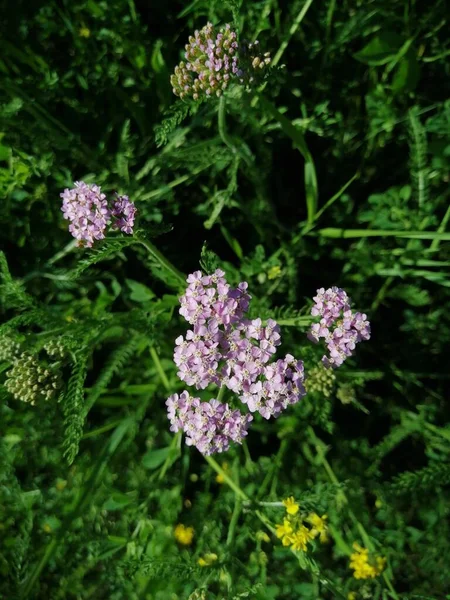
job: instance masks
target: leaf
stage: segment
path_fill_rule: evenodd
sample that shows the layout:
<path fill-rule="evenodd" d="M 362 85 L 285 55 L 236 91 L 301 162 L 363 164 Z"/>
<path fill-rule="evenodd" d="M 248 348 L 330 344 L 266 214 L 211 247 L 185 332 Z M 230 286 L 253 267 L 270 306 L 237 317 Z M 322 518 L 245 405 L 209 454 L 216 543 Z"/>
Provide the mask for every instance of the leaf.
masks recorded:
<path fill-rule="evenodd" d="M 103 509 L 111 511 L 121 509 L 133 503 L 135 498 L 127 494 L 116 492 L 111 495 L 106 501 L 103 506 Z"/>
<path fill-rule="evenodd" d="M 177 453 L 177 449 L 169 446 L 164 448 L 153 450 L 151 450 L 144 455 L 142 459 L 142 463 L 145 468 L 153 470 L 157 468 L 163 464 L 170 456 Z"/>
<path fill-rule="evenodd" d="M 361 50 L 353 55 L 356 60 L 365 64 L 372 66 L 377 66 L 389 63 L 397 54 L 402 44 L 402 38 L 393 32 L 382 32 L 376 36 Z"/>
<path fill-rule="evenodd" d="M 126 279 L 127 285 L 131 291 L 130 299 L 136 302 L 143 303 L 147 302 L 153 299 L 156 295 L 148 287 L 141 283 L 130 279 Z"/>
<path fill-rule="evenodd" d="M 398 94 L 412 91 L 416 88 L 420 75 L 420 70 L 418 61 L 414 52 L 411 49 L 404 58 L 400 62 L 395 71 L 393 78 L 391 87 L 394 94 Z"/>

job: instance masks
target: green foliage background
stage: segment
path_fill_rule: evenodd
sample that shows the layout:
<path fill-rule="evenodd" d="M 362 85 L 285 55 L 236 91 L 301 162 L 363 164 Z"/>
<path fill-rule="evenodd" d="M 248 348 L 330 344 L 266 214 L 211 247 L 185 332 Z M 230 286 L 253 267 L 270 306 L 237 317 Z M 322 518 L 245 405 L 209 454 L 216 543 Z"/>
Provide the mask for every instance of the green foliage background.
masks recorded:
<path fill-rule="evenodd" d="M 0 27 L 0 91 L 1 349 L 12 340 L 63 376 L 59 399 L 30 406 L 10 396 L 4 384 L 13 359 L 7 350 L 0 365 L 0 598 L 172 600 L 190 598 L 303 600 L 356 597 L 442 600 L 450 591 L 448 345 L 450 328 L 449 175 L 450 157 L 449 46 L 446 2 L 336 0 L 145 2 L 141 0 L 18 0 L 3 3 Z M 339 370 L 331 397 L 314 391 L 276 421 L 256 420 L 244 448 L 235 448 L 209 463 L 169 432 L 164 403 L 168 395 L 183 389 L 172 360 L 173 341 L 186 327 L 178 315 L 179 275 L 215 265 L 222 266 L 231 282 L 249 281 L 254 316 L 275 317 L 282 327 L 284 353 L 290 352 L 312 367 L 322 353 L 306 341 L 311 299 L 317 287 L 343 286 L 372 322 L 372 338 Z M 257 92 L 230 91 L 225 100 L 186 106 L 173 97 L 168 79 L 191 32 L 207 22 L 235 24 L 243 38 L 258 39 L 273 58 L 271 75 Z M 75 249 L 60 211 L 60 191 L 79 179 L 130 195 L 139 209 L 139 232 L 132 238 L 109 238 L 91 250 Z M 292 494 L 306 510 L 329 514 L 330 542 L 297 556 L 282 546 L 265 525 L 282 521 L 283 509 L 273 504 Z M 348 562 L 354 540 L 387 557 L 386 576 L 367 582 L 354 580 Z M 182 548 L 172 534 L 177 522 L 196 528 L 193 545 Z M 219 557 L 211 567 L 199 567 L 197 560 L 209 551 Z M 65 355 L 58 361 L 44 349 L 58 341 Z M 216 470 L 226 461 L 228 480 L 218 484 Z"/>

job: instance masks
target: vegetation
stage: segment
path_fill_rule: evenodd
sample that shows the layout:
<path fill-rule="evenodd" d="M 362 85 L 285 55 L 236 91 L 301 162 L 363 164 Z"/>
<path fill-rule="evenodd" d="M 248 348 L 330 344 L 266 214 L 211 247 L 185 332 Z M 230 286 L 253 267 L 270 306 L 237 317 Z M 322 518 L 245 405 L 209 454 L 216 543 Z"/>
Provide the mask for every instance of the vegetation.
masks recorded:
<path fill-rule="evenodd" d="M 183 2 L 18 0 L 3 7 L 0 28 L 0 316 L 0 599 L 78 600 L 286 600 L 347 599 L 442 600 L 450 590 L 448 343 L 450 338 L 449 249 L 450 104 L 445 86 L 450 69 L 447 11 L 444 1 L 332 0 L 219 0 Z M 256 414 L 243 445 L 233 444 L 227 452 L 205 456 L 170 430 L 165 401 L 187 389 L 173 360 L 175 339 L 187 331 L 179 309 L 187 275 L 200 269 L 209 274 L 221 268 L 232 286 L 246 280 L 252 298 L 249 318 L 276 319 L 283 336 L 277 358 L 290 354 L 304 361 L 307 395 L 273 420 Z M 175 97 L 170 81 L 190 36 L 209 22 L 219 30 L 228 23 L 246 49 L 258 38 L 264 67 L 259 77 L 231 81 L 221 96 Z M 320 363 L 325 348 L 306 339 L 317 288 L 342 287 L 371 322 L 372 334 L 339 369 L 327 370 Z M 107 195 L 127 195 L 137 208 L 133 235 L 111 230 L 91 248 L 77 247 L 61 211 L 61 193 L 78 181 L 99 185 Z M 207 401 L 215 394 L 213 385 L 195 394 Z M 227 390 L 225 400 L 236 408 L 238 399 Z"/>

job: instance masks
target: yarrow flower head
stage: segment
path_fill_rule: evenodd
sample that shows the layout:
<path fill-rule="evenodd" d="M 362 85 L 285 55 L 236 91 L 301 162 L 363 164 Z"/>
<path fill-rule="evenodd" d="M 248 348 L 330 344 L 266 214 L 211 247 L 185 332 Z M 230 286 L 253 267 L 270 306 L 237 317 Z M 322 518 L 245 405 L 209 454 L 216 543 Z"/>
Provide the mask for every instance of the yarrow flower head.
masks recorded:
<path fill-rule="evenodd" d="M 380 575 L 384 570 L 386 563 L 386 559 L 385 557 L 370 555 L 368 549 L 362 547 L 358 544 L 354 543 L 352 548 L 356 551 L 350 555 L 350 568 L 354 570 L 353 575 L 355 579 L 372 579 Z"/>
<path fill-rule="evenodd" d="M 247 293 L 248 284 L 242 281 L 235 289 L 227 283 L 224 272 L 218 268 L 212 275 L 204 275 L 200 270 L 188 276 L 186 291 L 180 299 L 180 314 L 193 326 L 184 336 L 180 336 L 175 340 L 174 361 L 178 368 L 178 376 L 182 381 L 199 389 L 204 389 L 211 383 L 234 392 L 251 413 L 258 412 L 265 418 L 276 417 L 291 404 L 297 403 L 306 392 L 303 385 L 304 377 L 303 363 L 290 355 L 275 362 L 269 362 L 281 342 L 280 330 L 276 322 L 270 319 L 264 325 L 260 318 L 251 320 L 245 318 L 252 297 Z M 229 443 L 221 436 L 219 441 L 205 441 L 203 434 L 198 441 L 192 424 L 198 423 L 198 418 L 180 422 L 180 410 L 173 410 L 173 402 L 179 403 L 178 397 L 174 400 L 168 399 L 169 418 L 178 429 L 183 429 L 188 435 L 188 441 L 205 453 L 217 452 L 228 449 Z M 212 409 L 222 411 L 239 424 L 237 437 L 225 436 L 234 441 L 239 441 L 246 431 L 251 420 L 248 416 L 244 418 L 239 411 L 233 411 L 233 417 L 228 415 L 230 408 L 222 409 L 221 402 L 208 408 L 196 398 L 192 405 L 188 392 L 180 397 L 184 407 L 188 402 L 190 410 L 195 409 L 196 414 L 202 413 L 201 422 L 204 426 Z M 222 426 L 217 424 L 219 432 Z M 185 425 L 190 425 L 188 432 Z"/>
<path fill-rule="evenodd" d="M 136 208 L 133 202 L 130 201 L 128 196 L 124 195 L 123 196 L 117 195 L 111 213 L 117 219 L 112 226 L 119 229 L 123 232 L 132 235 L 136 212 Z"/>
<path fill-rule="evenodd" d="M 170 79 L 174 94 L 182 99 L 189 98 L 196 100 L 213 96 L 220 96 L 232 81 L 249 84 L 253 81 L 257 71 L 262 72 L 270 62 L 270 57 L 268 53 L 262 56 L 258 52 L 258 42 L 238 44 L 237 35 L 228 23 L 219 30 L 209 22 L 200 31 L 196 30 L 185 47 L 185 61 L 180 62 Z"/>
<path fill-rule="evenodd" d="M 350 300 L 345 291 L 335 286 L 326 290 L 322 288 L 317 291 L 317 295 L 313 298 L 315 302 L 311 310 L 311 315 L 320 317 L 320 321 L 312 325 L 308 336 L 311 341 L 318 342 L 321 338 L 325 339 L 329 355 L 322 358 L 323 364 L 328 368 L 337 368 L 352 354 L 358 342 L 370 339 L 370 324 L 365 314 L 352 311 Z"/>
<path fill-rule="evenodd" d="M 64 218 L 70 221 L 69 230 L 73 237 L 78 240 L 80 246 L 91 247 L 96 240 L 104 239 L 107 227 L 113 219 L 113 226 L 128 234 L 132 234 L 136 209 L 134 205 L 127 196 L 117 196 L 111 209 L 105 195 L 101 192 L 101 188 L 94 184 L 88 184 L 81 181 L 75 183 L 75 187 L 71 189 L 66 188 L 60 195 L 62 199 L 62 209 Z"/>
<path fill-rule="evenodd" d="M 213 399 L 208 402 L 201 402 L 199 398 L 192 398 L 186 390 L 181 395 L 175 394 L 168 398 L 166 402 L 169 419 L 171 423 L 171 430 L 175 432 L 182 430 L 186 433 L 186 445 L 194 445 L 203 454 L 207 455 L 228 450 L 231 442 L 241 443 L 243 438 L 247 435 L 247 430 L 252 419 L 252 415 L 244 415 L 238 410 L 232 410 L 228 405 Z"/>

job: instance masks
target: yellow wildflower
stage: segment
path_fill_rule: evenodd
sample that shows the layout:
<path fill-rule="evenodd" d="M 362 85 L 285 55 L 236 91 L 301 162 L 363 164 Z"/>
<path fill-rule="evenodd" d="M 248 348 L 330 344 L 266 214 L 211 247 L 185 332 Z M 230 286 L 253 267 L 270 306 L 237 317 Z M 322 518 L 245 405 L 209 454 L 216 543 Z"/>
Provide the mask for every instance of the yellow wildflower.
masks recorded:
<path fill-rule="evenodd" d="M 177 524 L 174 531 L 174 535 L 177 542 L 183 545 L 191 545 L 194 535 L 194 527 L 187 527 L 182 524 Z"/>
<path fill-rule="evenodd" d="M 319 539 L 321 543 L 326 543 L 328 540 L 328 528 L 326 522 L 328 518 L 326 514 L 321 517 L 315 513 L 310 513 L 306 520 L 312 525 L 312 533 L 315 537 L 319 534 Z"/>
<path fill-rule="evenodd" d="M 91 34 L 90 30 L 86 27 L 81 27 L 79 31 L 79 35 L 80 37 L 89 38 Z"/>
<path fill-rule="evenodd" d="M 298 513 L 299 509 L 300 508 L 298 503 L 296 503 L 293 496 L 292 496 L 282 501 L 286 509 L 286 512 L 290 515 L 294 515 Z"/>
<path fill-rule="evenodd" d="M 216 561 L 217 561 L 218 557 L 215 553 L 208 553 L 198 559 L 198 565 L 202 567 L 210 566 L 210 565 Z"/>
<path fill-rule="evenodd" d="M 385 567 L 386 561 L 386 557 L 376 556 L 370 556 L 368 549 L 362 547 L 358 544 L 354 543 L 352 548 L 356 551 L 350 555 L 350 566 L 354 571 L 353 575 L 355 579 L 365 579 L 374 578 L 381 574 Z"/>
<path fill-rule="evenodd" d="M 271 280 L 275 279 L 281 276 L 282 274 L 281 266 L 277 265 L 270 268 L 267 273 L 268 279 Z"/>
<path fill-rule="evenodd" d="M 356 600 L 357 597 L 355 592 L 349 592 L 347 598 L 347 600 Z"/>
<path fill-rule="evenodd" d="M 302 524 L 298 530 L 295 533 L 293 537 L 291 546 L 292 550 L 296 550 L 307 551 L 307 543 L 314 537 L 312 533 L 308 528 L 303 525 Z"/>
<path fill-rule="evenodd" d="M 225 478 L 224 478 L 223 474 L 217 474 L 215 480 L 217 483 L 222 484 L 225 482 Z M 230 465 L 226 462 L 224 462 L 221 466 L 222 470 L 227 474 L 230 469 L 229 466 Z"/>
<path fill-rule="evenodd" d="M 281 539 L 284 546 L 289 546 L 292 542 L 293 527 L 292 526 L 288 519 L 284 519 L 283 524 L 276 524 L 276 536 Z"/>

